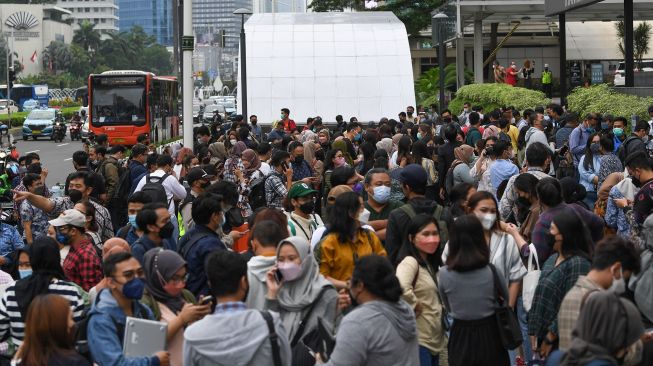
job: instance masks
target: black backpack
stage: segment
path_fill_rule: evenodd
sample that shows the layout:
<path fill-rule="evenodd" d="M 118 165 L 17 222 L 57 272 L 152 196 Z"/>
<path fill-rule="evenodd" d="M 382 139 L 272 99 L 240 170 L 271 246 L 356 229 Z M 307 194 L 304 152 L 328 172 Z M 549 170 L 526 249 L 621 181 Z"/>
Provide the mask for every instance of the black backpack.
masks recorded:
<path fill-rule="evenodd" d="M 249 203 L 252 210 L 255 211 L 262 207 L 266 207 L 267 205 L 265 187 L 265 183 L 267 179 L 270 175 L 265 176 L 260 176 L 253 180 L 250 184 L 250 192 L 248 196 Z"/>
<path fill-rule="evenodd" d="M 130 194 L 132 186 L 131 171 L 127 166 L 127 168 L 119 165 L 116 167 L 118 168 L 119 178 L 116 189 L 112 198 L 114 201 L 119 202 L 126 203 Z"/>
<path fill-rule="evenodd" d="M 158 202 L 163 203 L 169 205 L 169 202 L 167 198 L 167 194 L 163 186 L 163 182 L 170 176 L 166 173 L 161 177 L 151 176 L 151 174 L 146 174 L 146 183 L 141 189 L 142 193 L 143 192 L 150 198 L 151 202 Z"/>
<path fill-rule="evenodd" d="M 512 141 L 509 135 L 503 131 L 500 131 L 498 137 L 498 138 L 500 141 L 504 141 L 511 145 Z"/>
<path fill-rule="evenodd" d="M 617 156 L 623 164 L 625 161 L 627 157 L 631 152 L 628 151 L 628 144 L 635 140 L 639 138 L 635 136 L 630 136 L 621 144 L 617 152 Z"/>

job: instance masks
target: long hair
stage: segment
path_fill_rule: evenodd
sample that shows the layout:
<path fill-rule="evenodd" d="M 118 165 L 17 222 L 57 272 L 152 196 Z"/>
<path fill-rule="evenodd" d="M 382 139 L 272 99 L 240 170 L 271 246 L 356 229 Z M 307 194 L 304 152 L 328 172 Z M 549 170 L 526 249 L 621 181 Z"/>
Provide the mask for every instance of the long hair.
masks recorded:
<path fill-rule="evenodd" d="M 428 255 L 425 261 L 420 254 L 414 243 L 415 236 L 427 226 L 430 224 L 434 224 L 439 234 L 440 230 L 437 220 L 432 215 L 418 214 L 409 225 L 407 235 L 403 240 L 403 244 L 398 253 L 396 265 L 398 265 L 405 257 L 410 256 L 416 259 L 419 265 L 425 267 L 429 264 L 435 272 L 441 265 L 440 249 L 435 251 L 437 252 Z M 441 242 L 440 247 L 445 244 Z"/>
<path fill-rule="evenodd" d="M 90 217 L 91 221 L 87 223 L 88 227 L 88 231 L 89 230 L 93 232 L 97 232 L 99 229 L 98 225 L 95 218 L 96 209 L 95 208 L 88 199 L 86 199 L 79 202 L 79 203 L 83 205 L 85 209 L 84 213 L 86 217 Z"/>
<path fill-rule="evenodd" d="M 414 163 L 420 165 L 422 165 L 422 160 L 429 157 L 427 146 L 422 140 L 420 140 L 413 143 L 411 151 L 412 153 L 412 158 Z"/>
<path fill-rule="evenodd" d="M 478 218 L 474 215 L 466 215 L 460 217 L 454 221 L 449 230 L 450 234 L 449 243 L 449 254 L 446 261 L 447 269 L 459 272 L 466 272 L 485 267 L 489 262 L 490 252 L 489 247 L 486 242 L 482 225 Z"/>
<path fill-rule="evenodd" d="M 600 135 L 598 134 L 600 133 L 596 132 L 592 134 L 591 134 L 588 139 L 586 145 L 585 151 L 585 155 L 583 165 L 586 170 L 594 170 L 595 168 L 593 162 L 593 158 L 594 156 L 591 150 L 591 148 L 592 142 L 595 136 Z"/>
<path fill-rule="evenodd" d="M 588 228 L 576 212 L 570 207 L 567 209 L 563 210 L 554 217 L 553 222 L 556 226 L 563 237 L 563 241 L 559 252 L 566 257 L 578 255 L 591 261 L 593 242 Z"/>
<path fill-rule="evenodd" d="M 400 165 L 401 159 L 405 157 L 407 160 L 408 165 L 412 162 L 410 153 L 412 141 L 410 137 L 404 134 L 399 141 L 398 146 L 397 154 L 396 165 Z"/>
<path fill-rule="evenodd" d="M 16 358 L 21 360 L 21 365 L 40 366 L 47 366 L 55 354 L 74 354 L 74 342 L 68 327 L 69 314 L 71 310 L 69 301 L 62 296 L 51 294 L 37 296 L 33 299 L 26 316 L 24 342 L 16 354 Z"/>
<path fill-rule="evenodd" d="M 337 197 L 334 205 L 329 217 L 328 232 L 337 234 L 339 243 L 347 243 L 353 240 L 359 227 L 356 223 L 355 215 L 356 215 L 361 207 L 360 196 L 354 192 L 345 192 Z"/>
<path fill-rule="evenodd" d="M 340 149 L 331 149 L 330 151 L 329 149 L 325 157 L 324 168 L 325 171 L 331 170 L 335 169 L 335 164 L 334 166 L 333 160 L 338 152 L 342 152 L 342 150 Z"/>
<path fill-rule="evenodd" d="M 496 210 L 497 217 L 493 226 L 491 230 L 498 230 L 500 226 L 499 224 L 500 218 L 498 212 L 499 212 L 498 205 L 496 199 L 490 192 L 484 191 L 478 191 L 472 195 L 469 199 L 468 206 L 468 213 L 472 214 L 476 207 L 481 201 L 488 200 L 492 201 Z"/>

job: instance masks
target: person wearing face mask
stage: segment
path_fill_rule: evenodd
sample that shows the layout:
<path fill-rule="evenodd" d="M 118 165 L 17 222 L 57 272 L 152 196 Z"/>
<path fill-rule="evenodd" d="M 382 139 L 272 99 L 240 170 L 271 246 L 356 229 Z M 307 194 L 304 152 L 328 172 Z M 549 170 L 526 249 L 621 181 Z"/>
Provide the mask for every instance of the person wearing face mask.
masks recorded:
<path fill-rule="evenodd" d="M 362 227 L 361 215 L 364 211 L 363 199 L 356 192 L 346 192 L 337 196 L 333 207 L 329 214 L 329 221 L 319 243 L 315 248 L 315 257 L 320 266 L 320 273 L 333 283 L 339 290 L 348 287 L 346 282 L 350 279 L 356 259 L 375 253 L 386 257 L 387 253 L 378 237 L 372 231 Z"/>
<path fill-rule="evenodd" d="M 190 187 L 190 190 L 186 198 L 180 203 L 179 209 L 183 224 L 184 232 L 191 229 L 194 225 L 192 217 L 192 206 L 194 201 L 210 184 L 207 173 L 202 168 L 192 168 L 186 177 L 187 181 Z"/>
<path fill-rule="evenodd" d="M 603 240 L 595 246 L 591 269 L 586 276 L 580 276 L 575 284 L 567 293 L 562 301 L 558 315 L 559 350 L 567 352 L 572 342 L 572 331 L 576 326 L 583 303 L 591 293 L 598 291 L 610 291 L 621 297 L 626 291 L 626 280 L 640 271 L 640 258 L 638 251 L 633 243 L 617 236 L 613 236 Z"/>
<path fill-rule="evenodd" d="M 605 133 L 609 133 L 613 134 L 614 148 L 613 152 L 617 152 L 622 144 L 627 137 L 625 132 L 628 125 L 628 120 L 624 117 L 616 117 L 612 123 L 612 127 Z"/>
<path fill-rule="evenodd" d="M 557 314 L 564 296 L 574 286 L 579 276 L 587 274 L 591 268 L 592 240 L 588 228 L 578 215 L 572 210 L 563 210 L 556 215 L 551 224 L 547 239 L 551 244 L 554 252 L 544 263 L 534 295 L 528 318 L 528 330 L 532 352 L 546 358 L 551 351 L 557 348 L 558 342 L 558 321 Z"/>
<path fill-rule="evenodd" d="M 336 335 L 336 344 L 329 361 L 323 365 L 419 365 L 419 356 L 417 330 L 414 310 L 401 298 L 402 290 L 391 263 L 387 259 L 377 255 L 370 255 L 360 259 L 356 264 L 348 290 L 349 294 L 348 299 L 354 307 L 343 319 Z"/>
<path fill-rule="evenodd" d="M 295 121 L 289 118 L 290 114 L 290 110 L 287 108 L 282 108 L 281 110 L 280 119 L 279 123 L 283 126 L 283 129 L 285 133 L 291 133 L 291 132 L 296 130 L 296 125 Z"/>
<path fill-rule="evenodd" d="M 320 216 L 316 212 L 317 205 L 315 196 L 318 192 L 312 189 L 307 184 L 299 182 L 293 185 L 289 191 L 287 196 L 288 202 L 294 209 L 290 212 L 286 212 L 288 219 L 288 229 L 291 236 L 296 236 L 304 238 L 308 241 L 311 240 L 313 234 L 316 229 L 324 224 Z"/>
<path fill-rule="evenodd" d="M 632 210 L 634 215 L 634 220 L 637 225 L 641 225 L 648 216 L 653 211 L 653 197 L 649 195 L 653 194 L 653 170 L 651 166 L 650 160 L 647 154 L 643 152 L 637 152 L 627 158 L 625 164 L 632 183 L 638 190 L 634 197 L 634 201 L 629 202 L 625 199 L 615 200 L 616 205 L 625 211 Z"/>
<path fill-rule="evenodd" d="M 644 330 L 644 326 L 638 309 L 631 301 L 620 297 L 610 292 L 598 291 L 589 295 L 584 302 L 578 318 L 569 349 L 565 352 L 554 352 L 547 360 L 546 366 L 606 366 L 619 365 L 630 366 L 650 364 L 650 360 L 646 360 L 647 340 L 651 338 L 650 332 Z"/>
<path fill-rule="evenodd" d="M 304 147 L 301 142 L 295 141 L 290 143 L 288 147 L 288 151 L 291 156 L 291 165 L 293 172 L 293 182 L 302 182 L 309 185 L 313 183 L 313 182 L 317 183 L 318 179 L 315 175 L 314 171 L 309 162 L 304 159 Z"/>
<path fill-rule="evenodd" d="M 335 324 L 336 311 L 338 294 L 333 284 L 320 274 L 318 265 L 314 258 L 308 241 L 300 237 L 292 236 L 281 241 L 276 251 L 276 264 L 266 275 L 267 292 L 264 309 L 271 310 L 279 313 L 283 324 L 293 347 L 309 332 L 317 326 L 318 318 L 321 318 L 331 325 Z"/>
<path fill-rule="evenodd" d="M 192 212 L 192 217 L 195 224 L 193 228 L 186 232 L 179 242 L 178 251 L 188 264 L 188 271 L 189 277 L 186 284 L 187 289 L 197 296 L 208 294 L 209 289 L 206 282 L 206 274 L 203 267 L 204 262 L 209 253 L 216 250 L 228 250 L 221 237 L 221 226 L 225 223 L 225 219 L 222 207 L 223 203 L 221 197 L 213 193 L 205 192 L 197 197 L 193 203 Z"/>
<path fill-rule="evenodd" d="M 144 205 L 151 203 L 150 197 L 145 192 L 136 192 L 129 197 L 127 210 L 128 218 L 128 224 L 118 230 L 116 236 L 125 240 L 132 246 L 143 234 L 143 230 L 139 229 L 136 220 L 137 214 L 143 209 Z"/>
<path fill-rule="evenodd" d="M 150 320 L 155 320 L 151 310 L 140 302 L 145 288 L 145 274 L 143 268 L 137 259 L 127 252 L 121 252 L 108 256 L 105 260 L 103 266 L 104 275 L 107 279 L 108 287 L 100 291 L 90 311 L 87 331 L 88 343 L 91 354 L 95 362 L 100 365 L 139 366 L 170 366 L 170 354 L 166 351 L 162 350 L 151 356 L 133 357 L 126 357 L 123 353 L 122 342 L 127 316 Z"/>
<path fill-rule="evenodd" d="M 258 124 L 258 120 L 256 115 L 251 115 L 249 119 L 250 123 L 249 128 L 250 126 L 251 132 L 256 139 L 256 140 L 260 142 L 263 141 L 262 138 L 262 130 L 260 126 Z"/>
<path fill-rule="evenodd" d="M 325 129 L 321 129 L 318 133 L 318 143 L 321 145 L 323 149 L 328 150 L 330 145 L 330 133 L 328 129 L 324 128 Z"/>
<path fill-rule="evenodd" d="M 50 225 L 55 228 L 56 241 L 64 245 L 70 246 L 70 250 L 63 263 L 63 269 L 67 278 L 78 285 L 86 291 L 88 291 L 102 280 L 102 273 L 100 257 L 98 256 L 98 252 L 93 244 L 85 233 L 86 218 L 84 214 L 74 209 L 64 211 L 57 219 L 49 221 Z"/>
<path fill-rule="evenodd" d="M 490 187 L 489 191 L 497 198 L 497 191 L 501 183 L 519 174 L 519 168 L 512 162 L 513 152 L 509 143 L 500 139 L 494 146 L 494 153 L 496 159 L 489 169 Z M 482 190 L 479 186 L 479 190 Z"/>
<path fill-rule="evenodd" d="M 31 275 L 19 279 L 5 290 L 6 301 L 0 302 L 0 338 L 5 339 L 10 339 L 13 345 L 17 348 L 23 344 L 24 337 L 25 321 L 31 301 L 39 295 L 48 294 L 54 294 L 62 296 L 68 300 L 70 308 L 73 314 L 73 320 L 78 323 L 83 317 L 84 307 L 84 301 L 77 287 L 73 283 L 65 281 L 66 277 L 60 264 L 59 249 L 56 242 L 51 238 L 44 236 L 35 239 L 34 243 L 30 246 L 30 254 L 27 265 L 22 267 L 31 268 Z M 22 268 L 20 272 L 28 270 Z"/>
<path fill-rule="evenodd" d="M 266 202 L 268 207 L 284 210 L 283 202 L 293 184 L 292 179 L 293 171 L 290 165 L 290 154 L 287 152 L 282 150 L 278 150 L 273 153 L 270 164 L 273 170 L 265 182 L 265 186 Z"/>
<path fill-rule="evenodd" d="M 287 229 L 278 223 L 266 217 L 265 219 L 259 219 L 257 213 L 251 234 L 251 246 L 253 255 L 247 263 L 247 275 L 249 286 L 247 297 L 245 302 L 249 308 L 263 310 L 268 290 L 267 287 L 267 273 L 276 265 L 276 254 L 279 243 L 284 239 L 288 237 Z M 263 209 L 263 214 L 270 213 L 276 215 L 285 216 L 274 209 Z"/>
<path fill-rule="evenodd" d="M 602 135 L 599 142 L 601 155 L 600 162 L 600 166 L 598 170 L 598 180 L 597 185 L 600 187 L 608 176 L 613 173 L 618 172 L 624 172 L 624 167 L 622 163 L 616 155 L 612 153 L 613 149 L 613 139 L 611 139 L 609 135 Z"/>
<path fill-rule="evenodd" d="M 441 245 L 437 221 L 432 216 L 420 214 L 411 222 L 407 237 L 400 250 L 398 257 L 399 263 L 396 270 L 396 274 L 403 291 L 402 299 L 408 303 L 415 311 L 418 331 L 420 362 L 420 366 L 430 366 L 439 363 L 439 356 L 445 349 L 447 344 L 446 333 L 442 323 L 442 309 L 443 305 L 439 297 L 437 279 L 438 270 L 441 265 L 440 259 L 436 252 Z"/>
<path fill-rule="evenodd" d="M 141 264 L 143 261 L 144 254 L 151 249 L 157 247 L 163 247 L 164 249 L 175 250 L 178 248 L 171 239 L 174 231 L 174 227 L 171 221 L 173 217 L 169 213 L 165 204 L 158 202 L 154 202 L 145 205 L 141 211 L 136 215 L 136 223 L 139 229 L 143 230 L 143 235 L 132 245 L 132 254 Z"/>
<path fill-rule="evenodd" d="M 170 366 L 183 366 L 183 334 L 186 327 L 192 323 L 201 319 L 211 311 L 211 302 L 199 305 L 196 300 L 194 295 L 184 288 L 188 275 L 186 263 L 180 255 L 173 251 L 155 247 L 145 254 L 143 267 L 145 274 L 145 289 L 141 302 L 152 310 L 155 320 L 167 323 L 167 348 L 170 353 Z"/>
<path fill-rule="evenodd" d="M 380 168 L 370 169 L 365 177 L 364 188 L 367 194 L 367 200 L 365 203 L 365 207 L 370 213 L 368 224 L 374 228 L 376 234 L 383 243 L 386 238 L 386 229 L 391 211 L 403 205 L 398 201 L 391 200 L 391 177 L 387 170 Z"/>
<path fill-rule="evenodd" d="M 597 132 L 589 136 L 589 138 L 586 146 L 585 153 L 579 160 L 578 171 L 580 178 L 579 183 L 585 188 L 586 194 L 585 203 L 588 207 L 593 208 L 597 198 L 598 185 L 599 179 L 598 174 L 601 162 L 601 155 L 600 136 Z"/>
<path fill-rule="evenodd" d="M 647 121 L 638 121 L 632 128 L 632 132 L 630 136 L 624 140 L 622 144 L 616 153 L 621 162 L 624 164 L 628 157 L 635 153 L 640 151 L 647 152 L 646 145 L 648 143 L 650 127 Z"/>
<path fill-rule="evenodd" d="M 28 201 L 20 205 L 20 211 L 21 223 L 23 227 L 23 238 L 27 244 L 31 244 L 36 237 L 46 235 L 48 226 L 48 217 L 44 211 L 36 207 Z M 45 187 L 42 182 L 40 175 L 29 173 L 23 178 L 23 182 L 29 192 L 43 196 L 45 193 Z"/>
<path fill-rule="evenodd" d="M 346 149 L 342 150 L 347 152 L 349 156 L 353 158 L 358 156 L 354 144 L 355 141 L 358 146 L 362 141 L 362 125 L 357 122 L 350 122 L 347 126 L 343 141 L 346 143 Z M 352 161 L 353 162 L 348 161 L 348 164 L 355 165 L 359 163 L 358 159 L 357 159 Z"/>

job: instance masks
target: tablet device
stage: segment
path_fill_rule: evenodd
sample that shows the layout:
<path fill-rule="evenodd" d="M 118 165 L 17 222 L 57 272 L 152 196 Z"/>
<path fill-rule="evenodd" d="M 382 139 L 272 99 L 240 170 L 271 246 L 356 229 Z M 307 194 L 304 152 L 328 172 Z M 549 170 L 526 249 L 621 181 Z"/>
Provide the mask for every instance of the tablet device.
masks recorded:
<path fill-rule="evenodd" d="M 167 323 L 130 317 L 126 317 L 125 331 L 123 343 L 123 352 L 126 357 L 132 357 L 151 356 L 158 352 L 166 349 Z"/>

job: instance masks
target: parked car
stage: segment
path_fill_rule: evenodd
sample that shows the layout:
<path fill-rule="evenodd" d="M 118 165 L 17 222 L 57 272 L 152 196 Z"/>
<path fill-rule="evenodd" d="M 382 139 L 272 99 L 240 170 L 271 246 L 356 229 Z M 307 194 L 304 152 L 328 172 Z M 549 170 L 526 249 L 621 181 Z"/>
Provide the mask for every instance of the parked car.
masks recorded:
<path fill-rule="evenodd" d="M 29 99 L 24 102 L 22 107 L 22 111 L 29 112 L 35 109 L 39 108 L 40 105 L 39 102 L 33 99 Z"/>
<path fill-rule="evenodd" d="M 11 113 L 15 113 L 19 111 L 18 107 L 13 100 L 9 100 L 9 108 L 7 108 L 7 99 L 0 99 L 0 114 L 7 114 L 9 110 Z"/>
<path fill-rule="evenodd" d="M 56 109 L 50 108 L 44 109 L 33 109 L 28 115 L 23 124 L 22 131 L 23 139 L 27 141 L 30 137 L 35 140 L 39 137 L 52 137 L 54 123 L 57 117 Z"/>
<path fill-rule="evenodd" d="M 625 86 L 625 62 L 620 62 L 616 71 L 615 70 L 614 82 L 614 86 Z M 635 69 L 635 78 L 639 72 L 653 72 L 653 60 L 643 60 L 641 64 L 641 69 Z M 637 67 L 637 61 L 636 64 Z"/>

